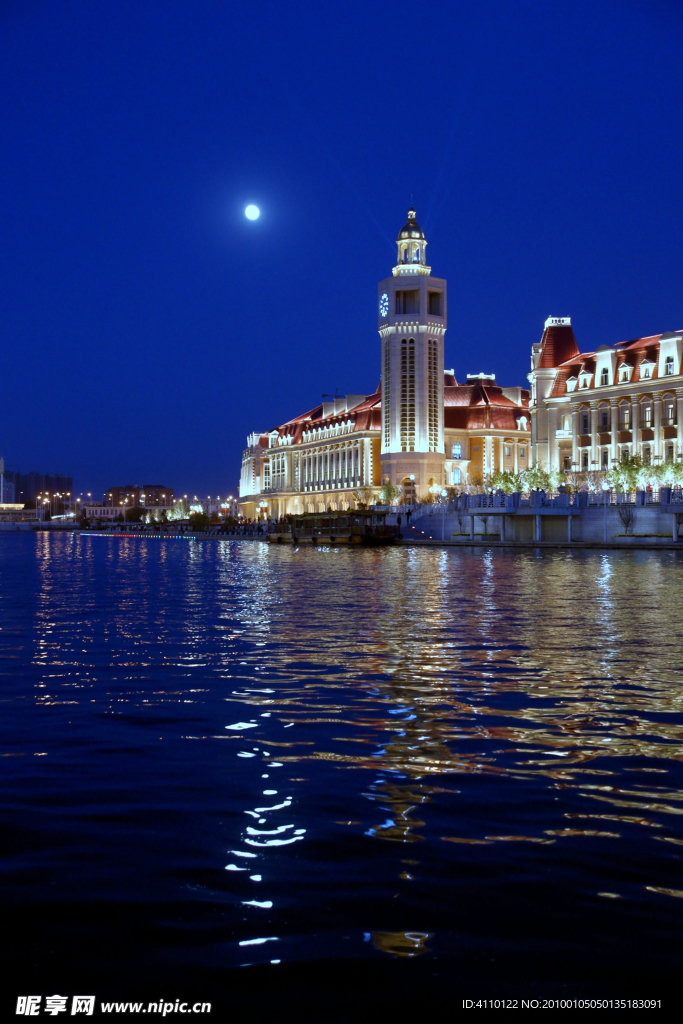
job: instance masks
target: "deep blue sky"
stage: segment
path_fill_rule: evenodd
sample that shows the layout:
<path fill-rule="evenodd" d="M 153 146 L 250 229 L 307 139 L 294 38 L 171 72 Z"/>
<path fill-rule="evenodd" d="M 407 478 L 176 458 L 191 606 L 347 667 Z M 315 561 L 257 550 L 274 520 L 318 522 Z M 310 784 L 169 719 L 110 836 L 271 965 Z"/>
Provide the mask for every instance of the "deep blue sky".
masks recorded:
<path fill-rule="evenodd" d="M 77 492 L 138 480 L 205 494 L 235 490 L 246 433 L 268 428 L 316 404 L 323 392 L 371 392 L 380 376 L 375 287 L 394 264 L 394 241 L 412 198 L 427 236 L 432 270 L 450 282 L 446 360 L 460 378 L 473 371 L 495 372 L 503 384 L 525 384 L 530 348 L 548 315 L 571 315 L 581 348 L 683 326 L 682 4 L 660 0 L 512 0 L 310 3 L 124 0 L 5 0 L 0 6 L 0 109 L 1 335 L 0 448 L 9 468 L 73 473 Z M 242 210 L 252 200 L 263 209 L 260 221 L 246 222 Z"/>

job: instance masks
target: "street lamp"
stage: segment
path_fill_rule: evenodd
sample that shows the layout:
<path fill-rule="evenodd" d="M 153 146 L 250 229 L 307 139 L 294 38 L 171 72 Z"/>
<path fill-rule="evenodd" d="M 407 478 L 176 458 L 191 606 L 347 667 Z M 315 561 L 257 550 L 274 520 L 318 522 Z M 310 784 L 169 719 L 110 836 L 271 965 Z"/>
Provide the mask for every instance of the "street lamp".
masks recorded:
<path fill-rule="evenodd" d="M 603 494 L 604 498 L 604 543 L 607 543 L 607 511 L 608 493 L 610 490 L 610 486 L 607 480 L 603 480 L 602 485 Z"/>
<path fill-rule="evenodd" d="M 411 509 L 414 502 L 414 487 L 415 475 L 411 473 L 409 477 L 411 492 L 410 490 L 411 498 Z"/>
<path fill-rule="evenodd" d="M 440 491 L 440 495 L 442 499 L 442 542 L 445 542 L 445 516 L 446 502 L 447 492 L 444 488 Z"/>

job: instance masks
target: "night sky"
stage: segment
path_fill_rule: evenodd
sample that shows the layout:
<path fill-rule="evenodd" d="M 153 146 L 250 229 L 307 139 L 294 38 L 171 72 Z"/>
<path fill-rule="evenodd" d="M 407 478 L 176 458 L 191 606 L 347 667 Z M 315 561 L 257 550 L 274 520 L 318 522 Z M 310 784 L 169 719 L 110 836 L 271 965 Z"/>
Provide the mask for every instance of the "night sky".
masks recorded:
<path fill-rule="evenodd" d="M 450 284 L 446 363 L 461 378 L 473 371 L 495 372 L 503 385 L 526 384 L 530 351 L 548 315 L 570 316 L 581 348 L 683 327 L 681 48 L 683 44 L 683 5 L 663 0 L 556 0 L 309 3 L 123 0 L 4 0 L 0 6 L 0 112 L 1 334 L 0 449 L 10 470 L 71 473 L 77 493 L 130 482 L 158 483 L 197 494 L 235 493 L 246 433 L 265 430 L 319 403 L 322 392 L 372 392 L 380 379 L 375 287 L 395 263 L 395 240 L 412 199 L 429 243 L 429 263 Z M 249 223 L 242 212 L 249 201 L 262 208 L 261 219 Z"/>

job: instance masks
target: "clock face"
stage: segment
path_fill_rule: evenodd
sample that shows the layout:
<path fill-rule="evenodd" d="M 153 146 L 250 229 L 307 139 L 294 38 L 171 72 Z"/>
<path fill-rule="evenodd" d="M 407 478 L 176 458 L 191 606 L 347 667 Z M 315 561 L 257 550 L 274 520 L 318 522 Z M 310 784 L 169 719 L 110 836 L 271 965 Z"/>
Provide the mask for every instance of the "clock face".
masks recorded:
<path fill-rule="evenodd" d="M 389 304 L 388 299 L 388 294 L 384 292 L 380 298 L 379 305 L 379 312 L 382 317 L 386 317 L 388 313 Z"/>

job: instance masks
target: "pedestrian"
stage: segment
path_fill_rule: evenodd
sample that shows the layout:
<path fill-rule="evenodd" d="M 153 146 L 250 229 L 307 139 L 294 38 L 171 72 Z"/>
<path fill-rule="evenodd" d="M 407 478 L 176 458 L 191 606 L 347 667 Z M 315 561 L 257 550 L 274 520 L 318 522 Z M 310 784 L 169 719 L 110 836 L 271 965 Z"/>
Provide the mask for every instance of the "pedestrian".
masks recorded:
<path fill-rule="evenodd" d="M 406 517 L 408 529 L 410 526 L 410 519 L 412 514 L 412 510 L 410 508 L 407 512 Z"/>
<path fill-rule="evenodd" d="M 398 534 L 399 538 L 402 536 L 401 533 L 402 515 L 401 517 L 400 512 L 397 516 L 397 521 L 396 519 L 398 530 Z"/>

